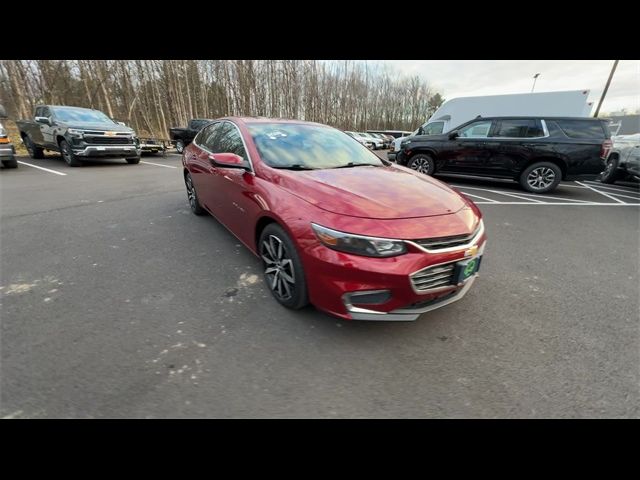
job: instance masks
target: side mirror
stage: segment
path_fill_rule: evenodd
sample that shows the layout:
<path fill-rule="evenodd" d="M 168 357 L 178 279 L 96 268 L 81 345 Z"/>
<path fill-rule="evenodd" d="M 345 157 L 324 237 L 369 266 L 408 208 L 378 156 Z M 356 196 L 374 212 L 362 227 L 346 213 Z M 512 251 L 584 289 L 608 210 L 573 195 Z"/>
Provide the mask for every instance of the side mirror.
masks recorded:
<path fill-rule="evenodd" d="M 39 123 L 51 126 L 51 122 L 49 118 L 47 117 L 35 117 L 35 121 L 38 123 Z"/>
<path fill-rule="evenodd" d="M 233 153 L 218 153 L 209 155 L 209 159 L 213 165 L 225 168 L 233 168 L 248 169 L 248 166 L 244 159 L 238 155 Z"/>
<path fill-rule="evenodd" d="M 456 139 L 459 135 L 458 131 L 451 131 L 448 136 L 450 140 L 452 140 Z"/>

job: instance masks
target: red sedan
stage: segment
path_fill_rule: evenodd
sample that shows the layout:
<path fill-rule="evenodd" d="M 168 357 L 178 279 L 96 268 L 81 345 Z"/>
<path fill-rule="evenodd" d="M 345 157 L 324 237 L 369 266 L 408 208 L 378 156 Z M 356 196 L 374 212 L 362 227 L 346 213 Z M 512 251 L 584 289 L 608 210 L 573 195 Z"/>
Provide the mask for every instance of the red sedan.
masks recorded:
<path fill-rule="evenodd" d="M 481 212 L 472 202 L 437 180 L 383 160 L 343 132 L 324 125 L 301 121 L 229 117 L 212 122 L 202 129 L 183 153 L 184 178 L 192 211 L 198 215 L 208 212 L 214 216 L 263 261 L 265 280 L 275 299 L 286 307 L 298 309 L 310 303 L 321 310 L 345 319 L 374 320 L 416 320 L 420 314 L 462 299 L 476 278 L 486 240 Z"/>

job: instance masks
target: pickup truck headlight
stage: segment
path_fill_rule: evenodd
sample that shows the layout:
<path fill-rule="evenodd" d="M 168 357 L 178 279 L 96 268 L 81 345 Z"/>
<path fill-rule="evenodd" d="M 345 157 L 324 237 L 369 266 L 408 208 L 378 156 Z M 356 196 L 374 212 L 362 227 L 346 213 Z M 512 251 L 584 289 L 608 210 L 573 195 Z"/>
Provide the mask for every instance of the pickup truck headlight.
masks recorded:
<path fill-rule="evenodd" d="M 83 130 L 76 129 L 72 128 L 68 128 L 70 129 L 67 129 L 67 133 L 68 133 L 75 136 L 83 136 L 84 132 Z"/>
<path fill-rule="evenodd" d="M 312 227 L 317 237 L 323 245 L 335 250 L 353 254 L 371 257 L 390 257 L 400 255 L 406 253 L 406 246 L 404 242 L 399 240 L 362 236 L 338 231 L 312 223 Z"/>

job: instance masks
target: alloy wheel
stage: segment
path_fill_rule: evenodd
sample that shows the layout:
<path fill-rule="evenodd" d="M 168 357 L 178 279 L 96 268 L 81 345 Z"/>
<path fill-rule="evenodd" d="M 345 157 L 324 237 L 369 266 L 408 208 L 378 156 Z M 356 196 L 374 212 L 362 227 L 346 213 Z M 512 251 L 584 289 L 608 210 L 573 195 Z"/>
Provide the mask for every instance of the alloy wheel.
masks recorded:
<path fill-rule="evenodd" d="M 265 274 L 269 287 L 278 298 L 282 300 L 287 300 L 291 298 L 295 287 L 295 274 L 292 260 L 289 258 L 287 250 L 283 242 L 276 235 L 270 235 L 262 242 L 261 249 L 261 256 L 265 264 Z"/>
<path fill-rule="evenodd" d="M 555 180 L 556 176 L 555 172 L 551 168 L 545 167 L 538 167 L 531 171 L 527 177 L 527 182 L 532 189 L 541 190 L 547 188 L 552 185 Z"/>
<path fill-rule="evenodd" d="M 429 173 L 430 169 L 430 162 L 428 159 L 424 158 L 416 158 L 412 163 L 410 168 L 420 173 L 427 174 Z"/>
<path fill-rule="evenodd" d="M 188 197 L 189 203 L 193 211 L 194 210 L 195 210 L 197 205 L 196 194 L 191 177 L 192 176 L 187 176 L 185 181 Z"/>

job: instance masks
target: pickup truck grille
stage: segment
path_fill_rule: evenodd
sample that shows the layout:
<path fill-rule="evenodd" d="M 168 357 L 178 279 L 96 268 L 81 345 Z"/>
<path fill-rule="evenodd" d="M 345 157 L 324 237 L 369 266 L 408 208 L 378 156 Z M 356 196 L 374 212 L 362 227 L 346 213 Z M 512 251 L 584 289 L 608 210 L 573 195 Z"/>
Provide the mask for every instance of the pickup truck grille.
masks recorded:
<path fill-rule="evenodd" d="M 132 144 L 133 142 L 131 138 L 123 137 L 118 137 L 96 136 L 89 136 L 85 135 L 84 140 L 87 144 L 98 145 L 123 145 Z"/>
<path fill-rule="evenodd" d="M 447 286 L 452 284 L 456 261 L 450 263 L 429 267 L 411 275 L 410 280 L 415 290 L 420 292 L 429 290 L 435 288 Z"/>
<path fill-rule="evenodd" d="M 467 234 L 450 236 L 425 239 L 415 240 L 413 241 L 422 247 L 429 250 L 436 250 L 460 246 L 469 243 L 479 232 L 481 228 L 481 225 L 478 226 L 471 234 Z"/>

